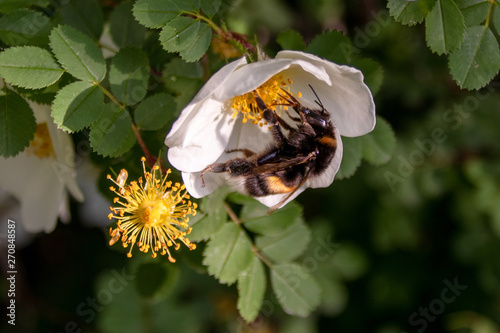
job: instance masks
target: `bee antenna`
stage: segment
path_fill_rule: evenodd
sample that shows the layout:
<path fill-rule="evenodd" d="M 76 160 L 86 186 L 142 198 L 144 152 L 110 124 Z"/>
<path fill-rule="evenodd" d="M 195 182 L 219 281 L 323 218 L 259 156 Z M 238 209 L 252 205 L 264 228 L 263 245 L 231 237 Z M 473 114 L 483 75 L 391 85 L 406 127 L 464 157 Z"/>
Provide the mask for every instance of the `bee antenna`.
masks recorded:
<path fill-rule="evenodd" d="M 308 85 L 316 97 L 318 99 L 314 102 L 324 110 L 325 109 L 320 99 L 317 94 L 313 88 L 309 83 Z"/>

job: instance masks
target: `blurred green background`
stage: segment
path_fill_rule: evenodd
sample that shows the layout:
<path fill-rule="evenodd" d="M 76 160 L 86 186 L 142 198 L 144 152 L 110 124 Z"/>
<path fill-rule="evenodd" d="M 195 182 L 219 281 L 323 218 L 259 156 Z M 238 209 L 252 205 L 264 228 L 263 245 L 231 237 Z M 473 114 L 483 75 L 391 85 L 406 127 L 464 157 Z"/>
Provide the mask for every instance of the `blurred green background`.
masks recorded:
<path fill-rule="evenodd" d="M 392 125 L 397 138 L 397 148 L 388 164 L 375 167 L 364 162 L 353 177 L 336 181 L 327 189 L 308 190 L 296 200 L 304 207 L 304 217 L 313 230 L 308 252 L 298 261 L 314 270 L 325 270 L 335 283 L 329 283 L 328 300 L 307 319 L 285 315 L 272 295 L 267 294 L 260 317 L 251 326 L 238 317 L 236 287 L 220 285 L 192 262 L 199 261 L 203 245 L 194 253 L 177 253 L 175 267 L 167 264 L 157 274 L 167 277 L 164 298 L 140 299 L 134 291 L 135 286 L 142 289 L 140 271 L 132 278 L 123 270 L 142 263 L 143 270 L 148 270 L 149 259 L 136 255 L 129 261 L 120 250 L 108 246 L 105 225 L 109 222 L 104 214 L 92 227 L 78 219 L 83 206 L 72 203 L 73 220 L 67 225 L 59 223 L 53 233 L 37 235 L 17 253 L 17 331 L 22 332 L 195 332 L 365 332 L 390 333 L 413 332 L 500 332 L 500 130 L 500 83 L 495 80 L 478 92 L 461 91 L 450 77 L 445 57 L 432 54 L 426 45 L 423 25 L 408 27 L 395 22 L 389 15 L 385 1 L 325 1 L 243 0 L 234 2 L 234 8 L 226 14 L 229 29 L 256 37 L 266 50 L 272 53 L 280 49 L 275 40 L 280 31 L 291 29 L 299 31 L 307 41 L 327 29 L 337 29 L 346 33 L 362 56 L 378 61 L 384 72 L 383 83 L 375 98 L 378 113 Z M 4 332 L 12 331 L 4 316 L 0 326 Z M 101 0 L 105 9 L 114 6 L 115 1 Z M 317 256 L 318 246 L 323 249 L 322 256 Z M 4 302 L 7 294 L 3 292 L 0 296 Z"/>

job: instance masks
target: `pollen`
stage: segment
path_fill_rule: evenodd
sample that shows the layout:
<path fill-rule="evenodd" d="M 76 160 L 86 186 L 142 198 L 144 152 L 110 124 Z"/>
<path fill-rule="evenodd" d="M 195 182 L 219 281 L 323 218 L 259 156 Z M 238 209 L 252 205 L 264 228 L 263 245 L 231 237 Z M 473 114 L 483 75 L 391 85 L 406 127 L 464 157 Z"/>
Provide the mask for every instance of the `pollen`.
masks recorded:
<path fill-rule="evenodd" d="M 33 155 L 41 159 L 46 158 L 55 158 L 56 156 L 52 143 L 48 128 L 47 123 L 41 123 L 36 125 L 36 134 L 35 132 L 34 137 L 30 142 L 29 146 L 26 150 L 27 155 Z"/>
<path fill-rule="evenodd" d="M 284 111 L 288 108 L 284 105 L 288 103 L 282 96 L 284 90 L 292 94 L 290 87 L 294 82 L 288 78 L 284 78 L 283 74 L 277 74 L 271 78 L 259 87 L 256 90 L 268 108 L 274 111 L 278 111 L 277 107 L 281 105 Z M 240 112 L 243 115 L 242 122 L 246 124 L 249 120 L 252 124 L 257 124 L 262 127 L 264 122 L 263 117 L 263 112 L 258 107 L 254 96 L 252 92 L 247 93 L 247 94 L 234 97 L 232 101 L 233 118 L 237 117 Z M 299 97 L 302 95 L 299 91 Z"/>
<path fill-rule="evenodd" d="M 132 257 L 132 251 L 135 244 L 141 252 L 147 253 L 151 251 L 152 257 L 156 258 L 158 254 L 167 255 L 170 262 L 176 261 L 171 254 L 171 248 L 178 250 L 182 243 L 191 250 L 196 249 L 196 244 L 190 242 L 186 236 L 193 230 L 188 224 L 189 219 L 188 215 L 196 215 L 197 204 L 190 201 L 190 197 L 186 190 L 184 184 L 176 183 L 172 187 L 172 182 L 167 180 L 171 170 L 167 170 L 163 176 L 158 165 L 153 166 L 150 171 L 146 171 L 144 156 L 142 162 L 144 176 L 127 184 L 128 172 L 123 168 L 115 180 L 108 174 L 108 178 L 119 188 L 109 187 L 117 196 L 113 202 L 119 207 L 110 207 L 111 213 L 107 217 L 116 220 L 116 228 L 110 228 L 110 246 L 120 241 L 124 248 L 130 247 L 126 257 Z"/>

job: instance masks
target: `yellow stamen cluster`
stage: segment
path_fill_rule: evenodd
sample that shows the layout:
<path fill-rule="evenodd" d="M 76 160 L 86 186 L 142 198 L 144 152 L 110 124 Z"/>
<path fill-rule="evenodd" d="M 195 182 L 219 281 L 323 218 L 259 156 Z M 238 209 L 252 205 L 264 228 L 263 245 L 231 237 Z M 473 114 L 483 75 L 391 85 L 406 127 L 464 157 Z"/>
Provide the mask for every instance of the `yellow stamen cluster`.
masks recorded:
<path fill-rule="evenodd" d="M 291 94 L 290 86 L 293 84 L 292 80 L 284 78 L 283 74 L 277 74 L 271 78 L 259 87 L 256 90 L 268 108 L 274 111 L 278 105 L 286 105 L 287 101 L 282 97 L 284 94 L 282 90 L 285 90 Z M 243 116 L 242 122 L 245 123 L 249 120 L 254 124 L 262 126 L 266 123 L 263 120 L 263 114 L 257 105 L 255 98 L 252 92 L 250 92 L 244 95 L 234 97 L 232 101 L 232 109 L 234 110 L 233 117 L 234 119 L 240 112 Z M 287 110 L 286 106 L 282 109 Z M 301 95 L 299 91 L 299 98 Z"/>
<path fill-rule="evenodd" d="M 56 158 L 55 153 L 47 124 L 48 123 L 41 123 L 36 125 L 36 132 L 33 139 L 30 141 L 30 145 L 26 150 L 27 155 L 31 155 L 32 154 L 41 159 L 46 158 Z"/>
<path fill-rule="evenodd" d="M 190 197 L 185 190 L 185 185 L 178 183 L 172 184 L 172 181 L 167 181 L 168 174 L 172 171 L 168 170 L 162 178 L 160 167 L 156 165 L 147 173 L 145 166 L 145 160 L 144 156 L 141 160 L 143 165 L 144 179 L 140 177 L 138 181 L 133 181 L 126 185 L 128 174 L 123 168 L 115 181 L 109 174 L 108 179 L 112 180 L 118 188 L 113 186 L 109 189 L 118 195 L 114 200 L 114 204 L 118 204 L 122 207 L 110 207 L 111 212 L 107 218 L 117 220 L 117 225 L 115 229 L 110 228 L 110 245 L 114 244 L 120 239 L 124 247 L 131 247 L 126 257 L 131 257 L 133 248 L 136 243 L 139 250 L 146 253 L 151 249 L 153 259 L 159 253 L 163 255 L 167 254 L 169 261 L 175 262 L 168 248 L 173 246 L 177 251 L 180 247 L 179 240 L 191 250 L 196 249 L 196 244 L 190 242 L 186 237 L 193 230 L 188 224 L 189 219 L 187 215 L 196 215 L 197 204 L 190 201 Z"/>

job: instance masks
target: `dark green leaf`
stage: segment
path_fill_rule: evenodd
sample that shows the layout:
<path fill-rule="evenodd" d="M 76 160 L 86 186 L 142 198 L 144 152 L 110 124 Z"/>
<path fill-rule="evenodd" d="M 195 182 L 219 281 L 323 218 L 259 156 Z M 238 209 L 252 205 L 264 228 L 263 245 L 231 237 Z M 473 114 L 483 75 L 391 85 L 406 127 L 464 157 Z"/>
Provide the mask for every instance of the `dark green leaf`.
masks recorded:
<path fill-rule="evenodd" d="M 144 43 L 146 31 L 145 27 L 137 22 L 132 14 L 132 8 L 133 6 L 131 1 L 125 1 L 115 8 L 110 17 L 110 33 L 113 40 L 119 47 L 132 46 L 140 47 Z"/>
<path fill-rule="evenodd" d="M 374 165 L 380 165 L 386 163 L 390 160 L 395 147 L 396 141 L 394 133 L 390 125 L 386 120 L 379 116 L 376 117 L 376 125 L 373 131 L 368 134 L 361 137 L 361 141 L 363 158 Z"/>
<path fill-rule="evenodd" d="M 179 58 L 173 58 L 170 62 L 166 64 L 163 71 L 164 75 L 174 75 L 174 76 L 197 79 L 201 79 L 203 75 L 203 66 L 199 63 L 188 63 Z"/>
<path fill-rule="evenodd" d="M 66 24 L 73 27 L 89 36 L 94 40 L 98 40 L 101 35 L 103 30 L 104 18 L 100 4 L 95 0 L 87 0 L 83 1 L 79 0 L 68 0 L 63 3 L 60 10 L 63 21 Z"/>
<path fill-rule="evenodd" d="M 285 229 L 279 234 L 271 236 L 260 236 L 256 238 L 256 245 L 266 257 L 275 262 L 284 262 L 293 260 L 302 254 L 306 248 L 310 240 L 310 230 L 301 219 L 296 219 L 296 223 Z"/>
<path fill-rule="evenodd" d="M 24 45 L 29 44 L 39 46 L 44 46 L 48 44 L 48 36 L 50 31 L 51 25 L 49 18 L 41 13 L 31 10 L 21 9 L 5 15 L 0 18 L 0 37 L 3 42 L 11 46 Z"/>
<path fill-rule="evenodd" d="M 212 31 L 210 27 L 207 23 L 201 23 L 199 31 L 193 44 L 181 51 L 179 53 L 183 60 L 187 62 L 192 62 L 197 61 L 205 54 L 209 47 L 211 42 L 212 36 Z"/>
<path fill-rule="evenodd" d="M 458 6 L 451 0 L 437 0 L 436 4 L 430 13 L 426 16 L 426 34 L 427 44 L 433 52 L 440 54 L 447 53 L 456 50 L 462 42 L 464 37 L 465 27 L 464 18 Z"/>
<path fill-rule="evenodd" d="M 383 82 L 383 70 L 381 65 L 377 62 L 371 59 L 364 58 L 354 60 L 351 64 L 352 66 L 361 70 L 364 76 L 364 81 L 370 89 L 373 95 L 377 94 Z"/>
<path fill-rule="evenodd" d="M 328 31 L 314 37 L 310 44 L 307 46 L 306 51 L 324 58 L 331 61 L 341 64 L 347 64 L 350 62 L 353 49 L 350 39 L 341 32 L 339 31 Z"/>
<path fill-rule="evenodd" d="M 302 267 L 296 264 L 280 264 L 271 267 L 271 282 L 275 293 L 279 302 L 287 314 L 302 316 L 307 316 L 320 304 L 321 298 L 321 291 L 317 283 L 311 275 Z"/>
<path fill-rule="evenodd" d="M 397 21 L 403 24 L 411 26 L 422 22 L 423 20 L 432 9 L 436 3 L 437 0 L 421 0 L 415 1 L 393 0 L 389 0 L 387 6 L 389 10 L 390 15 L 394 17 Z"/>
<path fill-rule="evenodd" d="M 5 13 L 9 13 L 15 10 L 25 8 L 33 5 L 34 6 L 45 7 L 49 5 L 49 1 L 47 0 L 0 0 L 0 12 Z"/>
<path fill-rule="evenodd" d="M 27 102 L 22 97 L 15 93 L 8 90 L 6 94 L 0 95 L 0 155 L 4 157 L 14 156 L 23 151 L 29 144 L 30 140 L 32 140 L 36 129 L 36 121 L 32 110 Z"/>
<path fill-rule="evenodd" d="M 176 105 L 174 98 L 170 94 L 161 93 L 147 98 L 138 105 L 134 113 L 134 119 L 136 124 L 143 130 L 157 130 L 165 126 L 175 113 Z"/>
<path fill-rule="evenodd" d="M 287 30 L 289 31 L 284 31 L 280 33 L 276 39 L 277 43 L 281 46 L 282 49 L 303 51 L 306 47 L 303 38 L 300 33 L 294 30 Z"/>
<path fill-rule="evenodd" d="M 49 52 L 41 48 L 28 46 L 22 47 L 12 47 L 0 53 L 0 75 L 8 82 L 16 86 L 33 89 L 43 88 L 56 82 L 64 72 L 62 68 L 57 63 Z"/>
<path fill-rule="evenodd" d="M 287 204 L 287 205 L 268 216 L 266 213 L 269 208 L 256 201 L 252 201 L 251 203 L 244 205 L 241 211 L 240 218 L 248 230 L 259 234 L 273 236 L 279 234 L 293 224 L 302 219 L 302 208 L 300 205 L 293 201 Z"/>
<path fill-rule="evenodd" d="M 246 270 L 252 262 L 253 254 L 251 247 L 251 243 L 244 231 L 239 228 L 235 223 L 226 223 L 214 236 L 209 242 L 204 252 L 204 259 L 203 263 L 208 269 L 209 274 L 218 278 L 221 283 L 227 284 L 231 284 L 235 282 L 240 274 Z"/>
<path fill-rule="evenodd" d="M 485 21 L 487 17 L 490 5 L 490 1 L 486 0 L 455 0 L 455 2 L 460 9 L 465 19 L 466 26 L 472 26 L 479 25 Z"/>
<path fill-rule="evenodd" d="M 68 132 L 78 131 L 90 125 L 94 122 L 101 112 L 104 99 L 104 95 L 99 87 L 95 86 L 88 82 L 78 81 L 67 85 L 60 90 L 54 100 L 52 108 L 52 116 L 58 127 Z"/>
<path fill-rule="evenodd" d="M 116 98 L 125 105 L 132 105 L 141 101 L 145 96 L 147 92 L 149 76 L 149 61 L 146 54 L 141 49 L 129 47 L 127 47 L 120 50 L 114 57 L 111 63 L 109 78 L 111 90 Z"/>
<path fill-rule="evenodd" d="M 238 298 L 237 307 L 241 316 L 248 322 L 251 322 L 256 319 L 262 304 L 266 287 L 266 278 L 263 265 L 257 257 L 254 257 L 253 261 L 248 270 L 242 273 L 238 279 Z"/>
<path fill-rule="evenodd" d="M 139 0 L 134 4 L 133 13 L 138 22 L 149 28 L 159 28 L 163 26 L 173 19 L 179 16 L 184 5 L 183 0 Z"/>
<path fill-rule="evenodd" d="M 90 126 L 90 142 L 93 149 L 99 154 L 103 156 L 116 157 L 121 155 L 130 149 L 135 142 L 135 136 L 132 127 L 132 121 L 127 111 L 118 107 L 117 105 L 111 103 L 104 105 L 101 113 L 95 122 Z"/>
<path fill-rule="evenodd" d="M 449 56 L 449 65 L 450 71 L 454 79 L 461 88 L 470 89 L 478 89 L 488 84 L 490 80 L 494 78 L 500 68 L 500 52 L 497 40 L 490 29 L 483 26 L 474 26 L 466 29 L 465 39 L 460 49 L 456 51 Z"/>
<path fill-rule="evenodd" d="M 500 6 L 495 6 L 493 12 L 493 14 L 492 21 L 498 36 L 499 33 L 500 35 Z M 489 4 L 488 0 L 487 2 L 486 0 L 485 2 Z M 489 6 L 488 7 L 489 9 Z"/>
<path fill-rule="evenodd" d="M 136 290 L 142 297 L 155 299 L 157 300 L 163 298 L 177 283 L 179 276 L 178 266 L 163 262 L 157 262 L 146 262 L 139 265 L 136 272 L 134 281 Z"/>
<path fill-rule="evenodd" d="M 336 179 L 350 178 L 361 164 L 362 152 L 362 141 L 360 137 L 353 138 L 347 137 L 342 137 L 343 149 L 343 155 L 340 168 L 336 176 Z"/>
<path fill-rule="evenodd" d="M 211 17 L 215 15 L 221 6 L 222 0 L 201 0 L 200 3 L 202 13 Z"/>
<path fill-rule="evenodd" d="M 99 82 L 104 79 L 106 72 L 106 65 L 101 51 L 92 40 L 88 36 L 73 28 L 68 26 L 59 26 L 52 30 L 50 37 L 50 45 L 57 59 L 68 72 L 75 77 L 81 80 L 91 82 Z"/>

